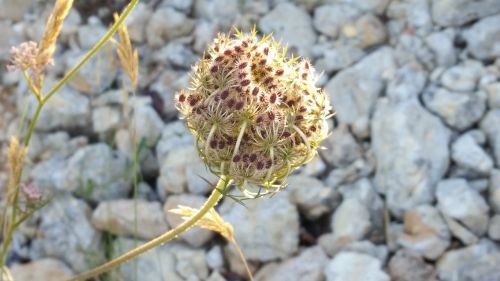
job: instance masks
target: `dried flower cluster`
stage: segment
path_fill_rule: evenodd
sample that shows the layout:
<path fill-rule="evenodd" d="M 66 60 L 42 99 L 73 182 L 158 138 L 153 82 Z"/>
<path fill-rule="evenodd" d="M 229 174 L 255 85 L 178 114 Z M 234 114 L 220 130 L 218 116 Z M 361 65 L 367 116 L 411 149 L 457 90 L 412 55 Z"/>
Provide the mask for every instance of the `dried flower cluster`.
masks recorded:
<path fill-rule="evenodd" d="M 326 120 L 329 116 L 331 108 L 326 93 L 314 85 L 317 79 L 315 71 L 307 59 L 286 58 L 286 50 L 269 35 L 259 40 L 254 31 L 249 34 L 236 33 L 234 37 L 219 35 L 201 60 L 193 69 L 191 77 L 191 89 L 179 92 L 176 96 L 176 105 L 197 141 L 197 146 L 203 160 L 214 173 L 228 175 L 245 192 L 248 184 L 266 188 L 281 187 L 285 178 L 297 167 L 307 162 L 314 157 L 321 141 L 326 138 L 328 129 Z"/>

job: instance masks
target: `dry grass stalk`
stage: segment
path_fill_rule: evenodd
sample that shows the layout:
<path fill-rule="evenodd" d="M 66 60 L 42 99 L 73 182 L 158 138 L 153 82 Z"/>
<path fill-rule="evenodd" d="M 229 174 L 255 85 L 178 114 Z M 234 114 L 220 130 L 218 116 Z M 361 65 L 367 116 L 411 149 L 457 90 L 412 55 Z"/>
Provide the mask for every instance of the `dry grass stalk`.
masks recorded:
<path fill-rule="evenodd" d="M 52 63 L 52 57 L 55 51 L 57 38 L 60 34 L 63 22 L 65 18 L 68 14 L 73 4 L 73 0 L 57 0 L 55 4 L 54 8 L 51 14 L 48 19 L 43 36 L 39 44 L 39 48 L 38 65 L 46 65 Z"/>
<path fill-rule="evenodd" d="M 125 71 L 131 82 L 133 91 L 137 88 L 138 78 L 138 54 L 137 49 L 133 49 L 128 32 L 126 25 L 122 24 L 118 30 L 119 40 L 117 53 L 121 64 Z M 116 22 L 120 16 L 115 13 L 114 16 Z"/>
<path fill-rule="evenodd" d="M 7 193 L 7 205 L 11 205 L 13 203 L 14 199 L 18 186 L 19 178 L 21 174 L 27 152 L 26 147 L 20 143 L 16 137 L 12 137 L 10 143 L 8 151 L 9 178 Z"/>
<path fill-rule="evenodd" d="M 223 237 L 234 245 L 239 255 L 243 262 L 249 278 L 253 281 L 253 276 L 251 272 L 245 257 L 244 257 L 243 253 L 234 236 L 233 226 L 230 224 L 225 222 L 220 215 L 216 212 L 214 208 L 211 208 L 200 220 L 196 222 L 196 225 L 202 228 L 216 232 L 223 236 Z M 176 214 L 181 215 L 184 220 L 187 220 L 196 214 L 198 210 L 193 208 L 181 205 L 178 205 L 176 209 L 168 210 L 171 212 Z"/>

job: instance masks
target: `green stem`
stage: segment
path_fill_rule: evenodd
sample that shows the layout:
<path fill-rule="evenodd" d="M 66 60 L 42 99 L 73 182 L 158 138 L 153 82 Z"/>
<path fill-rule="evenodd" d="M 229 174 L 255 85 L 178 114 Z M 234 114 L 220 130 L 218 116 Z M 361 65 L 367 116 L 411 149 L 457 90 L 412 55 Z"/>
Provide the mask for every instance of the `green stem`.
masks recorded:
<path fill-rule="evenodd" d="M 112 26 L 107 32 L 79 62 L 76 66 L 71 69 L 47 94 L 42 101 L 44 103 L 50 98 L 70 79 L 74 76 L 77 72 L 98 50 L 104 46 L 104 45 L 112 36 L 117 30 L 139 1 L 140 0 L 132 0 L 127 6 L 116 22 Z"/>
<path fill-rule="evenodd" d="M 196 214 L 176 227 L 136 248 L 131 250 L 112 260 L 94 269 L 79 275 L 69 280 L 70 281 L 83 281 L 95 277 L 100 274 L 106 272 L 119 265 L 151 249 L 169 241 L 175 238 L 193 226 L 211 209 L 216 205 L 223 196 L 223 195 L 230 184 L 230 179 L 226 176 L 221 176 L 216 186 L 203 206 L 198 211 Z"/>

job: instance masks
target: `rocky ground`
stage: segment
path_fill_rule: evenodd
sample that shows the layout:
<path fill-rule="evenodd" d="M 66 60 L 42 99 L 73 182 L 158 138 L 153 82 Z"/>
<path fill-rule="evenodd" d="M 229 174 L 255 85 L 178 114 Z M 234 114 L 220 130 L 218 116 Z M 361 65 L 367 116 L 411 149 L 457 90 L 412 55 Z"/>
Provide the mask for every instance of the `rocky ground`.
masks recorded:
<path fill-rule="evenodd" d="M 324 74 L 318 83 L 329 92 L 336 112 L 335 126 L 320 156 L 289 179 L 288 189 L 269 199 L 247 201 L 244 207 L 227 198 L 218 210 L 231 224 L 258 280 L 337 281 L 471 281 L 500 281 L 500 58 L 500 0 L 298 0 L 294 1 L 266 0 L 256 1 L 212 0 L 141 1 L 127 22 L 130 35 L 140 54 L 139 92 L 126 100 L 124 76 L 110 43 L 50 102 L 41 115 L 30 150 L 25 180 L 32 180 L 54 198 L 17 232 L 9 260 L 16 280 L 60 280 L 94 266 L 179 224 L 179 218 L 166 211 L 180 204 L 200 207 L 211 188 L 204 179 L 214 180 L 198 158 L 190 135 L 177 116 L 172 102 L 175 91 L 188 86 L 188 72 L 217 32 L 228 32 L 233 24 L 248 31 L 255 23 L 260 31 L 282 39 L 293 53 L 309 57 Z M 221 237 L 200 229 L 192 229 L 177 241 L 154 249 L 109 275 L 107 280 L 144 281 L 171 280 L 246 280 L 244 268 L 235 251 Z M 96 6 L 78 0 L 64 25 L 55 64 L 47 78 L 47 86 L 73 66 L 105 31 L 113 11 L 124 6 L 125 1 L 96 1 Z M 27 40 L 38 40 L 51 5 L 42 0 L 0 0 L 0 60 L 7 62 L 9 47 Z M 23 111 L 31 119 L 35 102 L 18 73 L 7 73 L 4 66 L 0 70 L 0 139 L 5 147 L 8 136 L 17 132 Z M 134 150 L 128 129 L 132 119 L 138 124 L 135 135 L 144 140 L 139 151 L 140 172 L 137 199 L 133 199 Z M 0 179 L 2 186 L 7 176 L 2 172 Z"/>

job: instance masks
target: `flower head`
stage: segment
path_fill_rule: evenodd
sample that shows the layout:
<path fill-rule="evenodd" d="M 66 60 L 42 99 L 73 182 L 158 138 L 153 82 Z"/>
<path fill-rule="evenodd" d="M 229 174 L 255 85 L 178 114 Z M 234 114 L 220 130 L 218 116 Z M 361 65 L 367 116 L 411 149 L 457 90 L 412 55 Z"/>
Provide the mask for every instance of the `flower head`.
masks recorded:
<path fill-rule="evenodd" d="M 179 92 L 176 96 L 176 105 L 182 116 L 186 119 L 187 125 L 197 140 L 197 146 L 202 159 L 214 173 L 229 175 L 244 191 L 249 183 L 269 189 L 282 186 L 275 184 L 283 181 L 296 168 L 312 159 L 315 155 L 321 141 L 326 138 L 328 129 L 326 120 L 329 116 L 331 108 L 326 93 L 315 86 L 317 77 L 314 69 L 308 59 L 286 58 L 286 50 L 270 36 L 259 39 L 254 32 L 247 34 L 237 33 L 235 37 L 219 35 L 198 64 L 194 66 L 191 77 L 191 89 Z"/>

